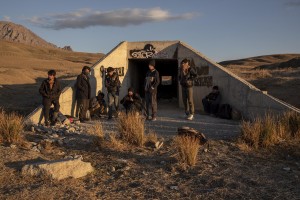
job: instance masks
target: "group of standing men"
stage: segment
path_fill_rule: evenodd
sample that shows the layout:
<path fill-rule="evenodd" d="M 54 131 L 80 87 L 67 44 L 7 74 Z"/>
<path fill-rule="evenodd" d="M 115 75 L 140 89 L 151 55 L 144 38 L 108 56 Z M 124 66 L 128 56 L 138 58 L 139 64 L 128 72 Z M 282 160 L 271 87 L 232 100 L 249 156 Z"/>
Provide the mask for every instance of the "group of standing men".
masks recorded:
<path fill-rule="evenodd" d="M 157 90 L 160 80 L 159 72 L 155 68 L 155 60 L 151 60 L 149 63 L 149 69 L 146 75 L 144 83 L 145 99 L 146 107 L 143 106 L 141 99 L 138 94 L 134 93 L 134 88 L 128 88 L 128 93 L 121 101 L 126 110 L 126 113 L 132 110 L 140 110 L 145 108 L 147 120 L 157 121 Z M 190 59 L 182 59 L 179 74 L 179 81 L 182 91 L 182 98 L 185 110 L 185 115 L 187 120 L 193 120 L 195 111 L 193 97 L 193 86 L 194 80 L 197 75 L 195 67 L 191 67 Z M 53 119 L 57 116 L 60 107 L 59 102 L 59 97 L 61 93 L 61 88 L 59 82 L 55 76 L 56 74 L 55 70 L 50 70 L 48 73 L 48 78 L 43 81 L 39 91 L 43 98 L 44 113 L 45 125 L 49 125 L 49 113 L 51 104 L 54 104 L 54 108 Z M 77 108 L 80 121 L 83 122 L 87 120 L 86 114 L 89 108 L 91 96 L 91 87 L 89 77 L 91 70 L 89 66 L 84 66 L 81 74 L 77 76 L 76 85 L 76 92 Z M 113 115 L 113 106 L 118 116 L 119 106 L 119 93 L 121 85 L 117 71 L 111 67 L 107 67 L 107 74 L 105 78 L 105 86 L 107 90 L 108 106 L 108 119 L 111 119 Z M 203 100 L 203 102 L 205 109 L 208 113 L 210 104 L 208 95 Z M 150 111 L 149 107 L 151 107 L 151 116 Z M 214 111 L 217 108 L 213 107 Z"/>

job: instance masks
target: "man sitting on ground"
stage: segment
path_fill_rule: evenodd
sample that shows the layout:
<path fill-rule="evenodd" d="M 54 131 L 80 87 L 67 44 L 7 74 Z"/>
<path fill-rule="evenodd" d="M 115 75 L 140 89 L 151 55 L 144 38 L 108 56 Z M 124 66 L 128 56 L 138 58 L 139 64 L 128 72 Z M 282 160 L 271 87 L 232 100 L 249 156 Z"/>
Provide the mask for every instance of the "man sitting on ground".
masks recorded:
<path fill-rule="evenodd" d="M 142 110 L 142 100 L 140 96 L 134 92 L 133 88 L 129 88 L 128 90 L 128 94 L 119 102 L 125 107 L 126 111 L 126 115 L 127 114 L 130 112 L 141 112 Z"/>
<path fill-rule="evenodd" d="M 93 98 L 92 99 L 90 103 L 91 107 L 90 108 L 90 112 L 92 117 L 100 117 L 107 114 L 107 107 L 106 102 L 104 98 L 105 95 L 104 94 L 102 91 L 99 91 L 97 96 Z"/>
<path fill-rule="evenodd" d="M 216 115 L 218 111 L 219 105 L 221 101 L 221 95 L 218 86 L 213 86 L 213 89 L 211 93 L 210 93 L 204 98 L 202 100 L 203 105 L 204 109 L 205 112 L 211 115 Z"/>

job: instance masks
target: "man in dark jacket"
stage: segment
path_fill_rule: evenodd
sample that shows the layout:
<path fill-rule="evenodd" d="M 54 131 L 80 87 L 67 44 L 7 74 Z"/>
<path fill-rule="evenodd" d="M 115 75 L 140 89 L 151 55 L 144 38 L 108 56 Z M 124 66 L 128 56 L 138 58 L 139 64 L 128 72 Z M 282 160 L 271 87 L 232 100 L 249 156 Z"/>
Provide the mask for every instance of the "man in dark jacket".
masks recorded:
<path fill-rule="evenodd" d="M 109 109 L 108 114 L 108 119 L 112 119 L 113 108 L 113 104 L 114 105 L 116 113 L 118 114 L 119 104 L 119 90 L 121 85 L 120 82 L 119 77 L 117 73 L 114 68 L 110 67 L 108 67 L 107 70 L 107 74 L 105 80 L 105 87 L 107 88 L 108 106 Z"/>
<path fill-rule="evenodd" d="M 213 86 L 213 89 L 211 93 L 210 93 L 204 98 L 202 100 L 203 105 L 204 109 L 205 112 L 212 115 L 216 115 L 218 111 L 219 106 L 221 99 L 221 95 L 218 86 Z"/>
<path fill-rule="evenodd" d="M 140 96 L 134 92 L 133 88 L 129 88 L 128 91 L 128 93 L 120 102 L 124 107 L 126 110 L 126 114 L 130 112 L 141 112 L 142 110 L 142 100 Z"/>
<path fill-rule="evenodd" d="M 48 71 L 48 78 L 43 81 L 39 89 L 39 93 L 42 95 L 43 99 L 42 104 L 43 102 L 43 111 L 45 123 L 46 126 L 49 126 L 49 116 L 50 108 L 53 103 L 54 107 L 54 110 L 52 122 L 54 122 L 56 119 L 58 115 L 60 106 L 59 102 L 59 98 L 61 93 L 61 87 L 59 82 L 56 78 L 56 72 L 55 70 L 52 70 Z"/>
<path fill-rule="evenodd" d="M 90 67 L 86 66 L 84 66 L 81 74 L 77 76 L 76 87 L 76 93 L 77 107 L 77 111 L 79 111 L 79 118 L 81 122 L 83 122 L 87 120 L 87 119 L 86 115 L 89 108 L 89 103 L 91 96 L 91 86 L 89 80 L 89 74 L 91 70 Z"/>
<path fill-rule="evenodd" d="M 145 93 L 146 109 L 147 119 L 150 120 L 150 116 L 149 107 L 151 103 L 152 111 L 152 121 L 156 121 L 157 109 L 157 88 L 160 82 L 159 72 L 155 69 L 155 60 L 151 60 L 149 63 L 149 71 L 147 72 L 144 85 Z"/>
<path fill-rule="evenodd" d="M 181 86 L 182 92 L 182 98 L 185 109 L 185 114 L 188 120 L 193 120 L 194 116 L 194 110 L 193 91 L 193 82 L 195 77 L 197 76 L 195 68 L 190 66 L 190 60 L 185 58 L 181 62 L 181 66 L 179 74 L 179 81 Z"/>

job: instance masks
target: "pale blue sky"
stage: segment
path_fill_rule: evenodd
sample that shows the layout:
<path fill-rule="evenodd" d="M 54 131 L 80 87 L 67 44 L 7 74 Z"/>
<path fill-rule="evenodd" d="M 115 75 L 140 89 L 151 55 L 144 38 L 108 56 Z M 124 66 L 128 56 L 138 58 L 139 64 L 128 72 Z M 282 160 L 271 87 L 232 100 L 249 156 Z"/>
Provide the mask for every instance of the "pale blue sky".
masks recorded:
<path fill-rule="evenodd" d="M 166 40 L 182 40 L 216 61 L 240 58 L 261 55 L 283 53 L 300 53 L 300 0 L 189 0 L 183 1 L 173 0 L 153 0 L 149 1 L 137 0 L 64 0 L 1 0 L 0 15 L 0 20 L 9 20 L 27 27 L 46 40 L 60 46 L 70 45 L 75 51 L 107 53 L 121 41 Z"/>

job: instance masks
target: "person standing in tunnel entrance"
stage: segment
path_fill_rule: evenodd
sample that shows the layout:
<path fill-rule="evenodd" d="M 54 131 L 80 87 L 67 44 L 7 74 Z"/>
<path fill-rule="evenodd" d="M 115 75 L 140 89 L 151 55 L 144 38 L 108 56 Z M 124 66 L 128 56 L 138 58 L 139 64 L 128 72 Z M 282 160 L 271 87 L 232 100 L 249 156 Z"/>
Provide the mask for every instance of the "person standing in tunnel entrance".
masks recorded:
<path fill-rule="evenodd" d="M 113 67 L 108 67 L 107 70 L 107 74 L 105 80 L 105 87 L 107 88 L 108 106 L 108 119 L 112 119 L 113 108 L 113 104 L 114 105 L 117 116 L 118 116 L 119 102 L 119 90 L 121 86 L 121 85 L 118 74 Z"/>
<path fill-rule="evenodd" d="M 49 118 L 50 108 L 53 103 L 54 106 L 54 110 L 52 122 L 57 118 L 60 106 L 59 102 L 59 98 L 61 93 L 61 88 L 60 84 L 58 80 L 55 76 L 56 76 L 56 71 L 54 70 L 49 70 L 48 73 L 48 78 L 43 81 L 39 89 L 39 93 L 42 95 L 43 99 L 42 104 L 43 102 L 43 111 L 45 123 L 45 126 L 49 126 Z"/>
<path fill-rule="evenodd" d="M 182 98 L 185 109 L 185 114 L 187 119 L 189 120 L 193 120 L 194 116 L 194 110 L 193 91 L 193 83 L 194 79 L 197 75 L 196 70 L 195 68 L 190 66 L 190 60 L 186 58 L 181 61 L 180 73 L 179 74 L 179 80 L 182 90 Z"/>
<path fill-rule="evenodd" d="M 149 107 L 151 103 L 152 113 L 152 121 L 156 121 L 157 109 L 157 88 L 160 82 L 159 72 L 155 69 L 155 60 L 151 60 L 149 63 L 149 71 L 147 72 L 144 85 L 145 93 L 146 109 L 147 119 L 150 120 L 150 116 Z"/>
<path fill-rule="evenodd" d="M 89 103 L 91 96 L 91 87 L 89 79 L 89 74 L 91 70 L 90 67 L 86 66 L 84 66 L 81 74 L 77 76 L 76 87 L 76 95 L 77 105 L 77 109 L 79 112 L 79 116 L 80 122 L 84 122 L 87 120 L 88 120 L 86 116 L 89 108 Z"/>

